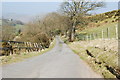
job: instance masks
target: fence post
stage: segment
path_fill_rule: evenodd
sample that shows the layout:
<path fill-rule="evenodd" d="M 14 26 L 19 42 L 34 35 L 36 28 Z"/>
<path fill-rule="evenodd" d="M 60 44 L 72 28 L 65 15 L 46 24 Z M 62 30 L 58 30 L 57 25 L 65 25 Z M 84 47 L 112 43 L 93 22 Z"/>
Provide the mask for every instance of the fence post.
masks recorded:
<path fill-rule="evenodd" d="M 26 42 L 23 43 L 24 47 L 26 47 Z M 24 53 L 26 52 L 25 50 Z"/>
<path fill-rule="evenodd" d="M 37 48 L 37 52 L 39 50 L 38 47 L 38 43 L 36 43 Z"/>
<path fill-rule="evenodd" d="M 93 40 L 94 40 L 96 35 L 95 34 L 95 33 L 92 34 Z"/>
<path fill-rule="evenodd" d="M 8 41 L 9 47 L 10 55 L 14 54 L 13 53 L 13 48 L 11 43 L 9 42 Z"/>
<path fill-rule="evenodd" d="M 107 28 L 107 38 L 109 38 L 109 28 Z"/>
<path fill-rule="evenodd" d="M 39 49 L 39 53 L 41 50 L 41 46 L 40 48 L 41 44 L 39 43 L 38 45 Z"/>
<path fill-rule="evenodd" d="M 102 40 L 104 37 L 104 33 L 102 29 Z"/>
<path fill-rule="evenodd" d="M 116 24 L 116 39 L 118 39 L 118 26 Z"/>
<path fill-rule="evenodd" d="M 88 42 L 88 35 L 86 35 L 86 39 Z"/>
<path fill-rule="evenodd" d="M 30 50 L 29 46 L 29 42 L 27 42 L 28 52 L 28 54 Z"/>
<path fill-rule="evenodd" d="M 34 47 L 35 51 L 36 50 L 36 46 L 35 43 L 33 43 Z"/>
<path fill-rule="evenodd" d="M 95 39 L 97 39 L 97 33 L 95 33 L 94 36 Z"/>
<path fill-rule="evenodd" d="M 95 35 L 95 33 L 93 33 L 94 40 L 96 38 Z"/>
<path fill-rule="evenodd" d="M 81 38 L 83 42 L 84 38 L 84 37 Z"/>
<path fill-rule="evenodd" d="M 31 47 L 31 42 L 29 42 L 30 52 L 32 52 Z"/>
<path fill-rule="evenodd" d="M 90 40 L 92 40 L 91 33 L 90 35 Z"/>
<path fill-rule="evenodd" d="M 86 40 L 84 35 L 84 42 Z"/>
<path fill-rule="evenodd" d="M 92 34 L 92 39 L 94 40 L 95 39 L 94 34 L 93 32 Z"/>
<path fill-rule="evenodd" d="M 25 42 L 24 41 L 25 47 L 27 47 L 27 43 Z M 25 52 L 27 52 L 27 49 L 25 49 Z"/>

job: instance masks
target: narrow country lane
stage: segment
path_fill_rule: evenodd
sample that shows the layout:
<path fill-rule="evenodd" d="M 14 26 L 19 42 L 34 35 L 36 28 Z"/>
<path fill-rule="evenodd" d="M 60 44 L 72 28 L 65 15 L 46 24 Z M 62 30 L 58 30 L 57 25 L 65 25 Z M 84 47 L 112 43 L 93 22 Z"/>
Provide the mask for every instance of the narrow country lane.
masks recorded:
<path fill-rule="evenodd" d="M 101 76 L 95 73 L 85 62 L 80 59 L 78 55 L 74 54 L 75 53 L 71 50 L 70 49 L 59 37 L 56 37 L 56 44 L 54 48 L 50 51 L 43 54 L 39 56 L 27 59 L 21 62 L 11 64 L 2 66 L 2 77 L 5 78 L 101 78 Z"/>

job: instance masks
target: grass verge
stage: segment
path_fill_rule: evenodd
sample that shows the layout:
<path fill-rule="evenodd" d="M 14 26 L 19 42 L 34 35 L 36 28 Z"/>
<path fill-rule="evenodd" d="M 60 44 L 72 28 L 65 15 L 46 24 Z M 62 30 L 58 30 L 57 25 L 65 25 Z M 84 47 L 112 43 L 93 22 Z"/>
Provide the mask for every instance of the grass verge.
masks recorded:
<path fill-rule="evenodd" d="M 49 51 L 55 46 L 56 42 L 55 38 L 48 49 L 47 47 L 44 51 L 38 52 L 34 52 L 26 53 L 22 53 L 18 55 L 17 54 L 9 56 L 6 56 L 0 57 L 1 63 L 0 65 L 4 65 L 13 63 L 22 61 L 28 58 L 29 58 L 33 57 L 38 56 Z"/>
<path fill-rule="evenodd" d="M 80 42 L 72 42 L 74 43 L 69 43 L 68 45 L 73 51 L 74 52 L 78 55 L 79 55 L 82 60 L 83 60 L 88 64 L 89 64 L 90 67 L 97 73 L 101 75 L 105 78 L 116 78 L 116 76 L 109 71 L 105 66 L 108 65 L 112 66 L 110 67 L 115 67 L 116 65 L 115 61 L 116 59 L 114 54 L 116 54 L 112 52 L 114 51 L 105 51 L 101 49 L 95 48 L 96 47 L 85 46 L 89 43 L 85 44 L 85 41 L 83 44 Z M 91 51 L 90 52 L 94 57 L 89 56 L 86 51 L 87 50 Z"/>

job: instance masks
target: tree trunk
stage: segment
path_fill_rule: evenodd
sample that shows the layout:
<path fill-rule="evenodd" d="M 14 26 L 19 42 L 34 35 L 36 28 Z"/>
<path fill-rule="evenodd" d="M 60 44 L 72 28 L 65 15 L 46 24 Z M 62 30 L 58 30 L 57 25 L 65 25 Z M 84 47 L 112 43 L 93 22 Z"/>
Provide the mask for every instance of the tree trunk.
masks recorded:
<path fill-rule="evenodd" d="M 72 42 L 75 40 L 75 25 L 73 25 L 70 31 L 69 41 Z"/>
<path fill-rule="evenodd" d="M 74 14 L 74 17 L 71 17 L 72 22 L 73 20 L 72 26 L 70 30 L 70 32 L 69 41 L 72 42 L 75 40 L 75 30 L 77 19 Z"/>
<path fill-rule="evenodd" d="M 67 38 L 68 34 L 67 33 L 67 29 L 65 32 L 65 38 Z"/>
<path fill-rule="evenodd" d="M 75 37 L 75 33 L 74 26 L 71 30 L 70 37 L 70 42 L 73 42 Z"/>

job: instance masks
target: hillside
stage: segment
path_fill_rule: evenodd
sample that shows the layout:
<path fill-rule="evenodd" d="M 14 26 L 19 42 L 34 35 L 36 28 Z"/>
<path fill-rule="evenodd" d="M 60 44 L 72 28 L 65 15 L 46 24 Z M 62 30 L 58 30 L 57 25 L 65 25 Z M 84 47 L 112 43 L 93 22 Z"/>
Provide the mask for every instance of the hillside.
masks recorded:
<path fill-rule="evenodd" d="M 105 13 L 92 16 L 90 20 L 94 20 L 90 22 L 84 30 L 78 30 L 77 33 L 76 38 L 78 40 L 72 43 L 68 43 L 69 47 L 78 55 L 80 56 L 80 58 L 87 62 L 93 69 L 96 72 L 102 75 L 103 77 L 108 78 L 120 78 L 120 66 L 118 64 L 118 56 L 119 58 L 118 51 L 118 19 L 119 18 L 118 13 L 120 10 L 118 10 L 113 11 Z M 100 17 L 101 16 L 103 17 Z M 109 17 L 106 17 L 107 16 Z"/>
<path fill-rule="evenodd" d="M 90 36 L 88 37 L 89 39 L 91 34 L 92 37 L 91 37 L 93 40 L 93 36 L 98 36 L 95 38 L 116 38 L 117 34 L 116 34 L 118 30 L 117 28 L 118 24 L 119 15 L 118 14 L 120 10 L 116 10 L 114 11 L 108 12 L 101 14 L 95 15 L 91 17 L 87 18 L 91 21 L 90 22 L 87 26 L 88 27 L 83 28 L 85 29 L 81 31 L 82 30 L 78 30 L 77 33 L 78 40 L 83 40 L 83 39 L 86 35 Z"/>
<path fill-rule="evenodd" d="M 0 21 L 0 25 L 1 24 L 4 26 L 12 26 L 16 28 L 17 30 L 22 28 L 24 25 L 24 23 L 23 22 L 19 20 L 7 19 L 3 19 Z"/>

